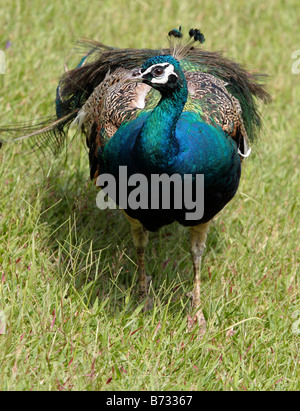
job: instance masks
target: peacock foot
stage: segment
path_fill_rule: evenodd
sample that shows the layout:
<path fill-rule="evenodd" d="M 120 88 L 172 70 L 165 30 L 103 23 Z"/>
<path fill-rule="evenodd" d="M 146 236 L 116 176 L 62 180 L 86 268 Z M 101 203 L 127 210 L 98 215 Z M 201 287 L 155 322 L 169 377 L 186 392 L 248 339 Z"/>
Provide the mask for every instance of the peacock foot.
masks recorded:
<path fill-rule="evenodd" d="M 147 312 L 152 310 L 153 308 L 153 303 L 152 299 L 148 296 L 147 295 L 143 309 L 143 312 Z"/>
<path fill-rule="evenodd" d="M 139 298 L 140 303 L 146 302 L 145 303 L 143 308 L 143 312 L 146 312 L 152 310 L 153 306 L 153 302 L 150 296 L 149 295 L 149 290 L 152 279 L 152 277 L 150 276 L 146 276 L 146 287 L 140 287 Z"/>
<path fill-rule="evenodd" d="M 196 313 L 193 314 L 193 316 L 189 316 L 188 314 L 188 328 L 189 330 L 193 329 L 195 325 L 198 326 L 198 332 L 201 337 L 204 336 L 204 335 L 206 331 L 206 321 L 204 316 L 202 310 L 197 310 Z"/>
<path fill-rule="evenodd" d="M 144 303 L 143 310 L 143 312 L 147 312 L 152 310 L 153 308 L 153 302 L 151 298 L 148 294 L 140 294 L 139 296 L 139 300 L 141 304 Z"/>

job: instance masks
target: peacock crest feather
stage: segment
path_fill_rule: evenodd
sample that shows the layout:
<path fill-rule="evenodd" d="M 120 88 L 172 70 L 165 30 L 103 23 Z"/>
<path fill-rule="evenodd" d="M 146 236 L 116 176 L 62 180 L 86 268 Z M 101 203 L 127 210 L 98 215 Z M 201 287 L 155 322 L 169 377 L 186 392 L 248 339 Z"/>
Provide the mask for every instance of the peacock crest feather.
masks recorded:
<path fill-rule="evenodd" d="M 189 29 L 189 38 L 184 41 L 183 39 L 183 35 L 181 31 L 181 25 L 178 29 L 173 29 L 168 33 L 169 39 L 170 51 L 172 56 L 179 61 L 185 58 L 194 47 L 194 44 L 198 42 L 201 44 L 205 42 L 205 38 L 203 34 L 200 30 L 196 29 Z"/>

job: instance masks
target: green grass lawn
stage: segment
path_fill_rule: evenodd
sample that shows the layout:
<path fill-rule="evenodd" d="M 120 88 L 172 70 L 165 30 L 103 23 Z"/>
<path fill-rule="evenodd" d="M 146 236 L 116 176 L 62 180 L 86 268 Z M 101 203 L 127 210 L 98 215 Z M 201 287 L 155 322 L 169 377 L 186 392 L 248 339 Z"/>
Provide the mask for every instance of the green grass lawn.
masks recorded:
<path fill-rule="evenodd" d="M 166 47 L 166 33 L 175 26 L 200 27 L 207 40 L 203 47 L 208 50 L 224 50 L 225 54 L 255 70 L 269 74 L 268 87 L 274 101 L 263 110 L 264 126 L 260 138 L 252 148 L 252 154 L 245 164 L 238 193 L 214 221 L 209 234 L 202 271 L 202 297 L 209 328 L 203 339 L 199 339 L 196 329 L 187 331 L 187 317 L 190 307 L 185 294 L 192 290 L 192 267 L 186 229 L 174 224 L 151 236 L 147 252 L 148 274 L 152 275 L 153 312 L 144 314 L 137 298 L 137 266 L 129 225 L 118 210 L 100 212 L 96 206 L 96 189 L 89 180 L 88 156 L 80 138 L 72 140 L 66 154 L 57 159 L 24 154 L 28 148 L 27 143 L 4 145 L 0 152 L 0 313 L 6 320 L 6 333 L 0 336 L 0 390 L 299 390 L 299 309 L 299 182 L 300 76 L 292 73 L 292 52 L 300 49 L 300 5 L 298 0 L 283 1 L 273 0 L 265 4 L 257 0 L 243 1 L 177 0 L 151 1 L 146 0 L 52 1 L 47 4 L 38 0 L 2 0 L 0 11 L 0 50 L 6 50 L 6 75 L 0 75 L 0 125 L 37 119 L 53 113 L 56 84 L 64 69 L 64 62 L 78 38 L 87 37 L 118 47 Z"/>

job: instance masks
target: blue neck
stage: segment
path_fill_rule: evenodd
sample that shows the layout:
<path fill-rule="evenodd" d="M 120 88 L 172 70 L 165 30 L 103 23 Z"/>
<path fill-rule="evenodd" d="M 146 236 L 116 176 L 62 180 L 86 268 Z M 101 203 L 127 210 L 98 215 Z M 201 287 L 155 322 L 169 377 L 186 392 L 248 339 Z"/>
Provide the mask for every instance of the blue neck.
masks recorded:
<path fill-rule="evenodd" d="M 178 154 L 179 146 L 175 136 L 175 130 L 177 122 L 181 114 L 187 99 L 188 92 L 185 78 L 182 71 L 181 81 L 177 88 L 173 90 L 168 90 L 162 94 L 161 100 L 149 116 L 143 127 L 140 136 L 136 139 L 135 151 L 141 163 L 152 169 L 164 167 Z"/>

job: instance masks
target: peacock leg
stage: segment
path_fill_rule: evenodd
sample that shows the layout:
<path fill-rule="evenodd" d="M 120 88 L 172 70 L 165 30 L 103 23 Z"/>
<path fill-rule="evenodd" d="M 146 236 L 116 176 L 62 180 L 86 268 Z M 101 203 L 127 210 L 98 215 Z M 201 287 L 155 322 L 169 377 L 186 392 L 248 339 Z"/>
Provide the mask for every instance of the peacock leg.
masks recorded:
<path fill-rule="evenodd" d="M 194 314 L 193 317 L 193 323 L 198 323 L 200 328 L 200 332 L 204 334 L 206 327 L 206 322 L 202 311 L 200 307 L 201 305 L 200 284 L 201 286 L 201 266 L 202 256 L 204 251 L 206 240 L 209 227 L 209 222 L 207 223 L 198 225 L 190 228 L 190 250 L 193 262 L 194 276 L 194 281 L 192 299 L 192 306 Z"/>
<path fill-rule="evenodd" d="M 139 295 L 140 301 L 146 300 L 144 307 L 144 311 L 148 311 L 151 307 L 151 302 L 148 296 L 148 289 L 149 277 L 146 276 L 145 261 L 145 252 L 148 241 L 148 232 L 138 220 L 130 217 L 127 214 L 126 216 L 130 223 L 131 227 L 134 245 L 135 245 L 137 254 L 138 262 L 139 286 Z"/>

